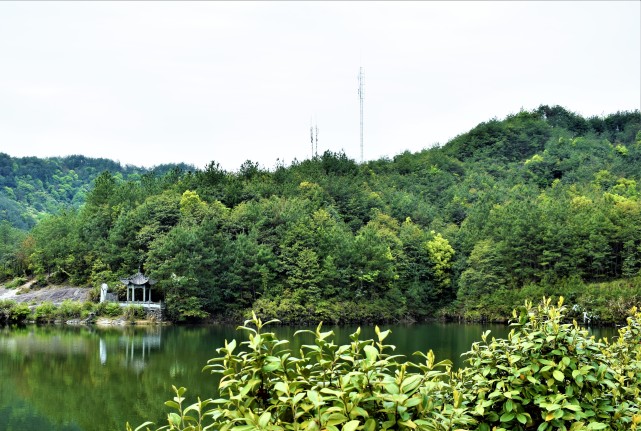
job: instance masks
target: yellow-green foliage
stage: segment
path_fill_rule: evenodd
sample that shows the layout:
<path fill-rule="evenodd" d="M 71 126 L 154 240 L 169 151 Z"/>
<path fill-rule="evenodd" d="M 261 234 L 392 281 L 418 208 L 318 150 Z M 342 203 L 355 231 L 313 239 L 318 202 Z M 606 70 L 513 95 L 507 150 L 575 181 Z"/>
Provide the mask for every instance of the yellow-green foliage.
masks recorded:
<path fill-rule="evenodd" d="M 389 332 L 376 329 L 377 340 L 359 340 L 360 328 L 352 335 L 350 344 L 338 346 L 332 342 L 333 331 L 323 332 L 320 324 L 315 331 L 301 331 L 314 334 L 314 344 L 304 345 L 299 352 L 289 351 L 287 340 L 280 340 L 272 333 L 263 331 L 265 324 L 255 316 L 239 328 L 249 336 L 240 344 L 233 340 L 217 350 L 220 356 L 211 360 L 205 368 L 221 375 L 218 399 L 209 399 L 186 406 L 185 388 L 174 388 L 176 396 L 165 404 L 172 409 L 166 424 L 157 430 L 219 430 L 223 431 L 284 430 L 372 431 L 376 430 L 477 431 L 637 430 L 641 428 L 640 396 L 641 376 L 641 314 L 634 308 L 625 326 L 613 342 L 596 340 L 575 323 L 563 323 L 566 311 L 561 297 L 556 306 L 545 298 L 537 307 L 528 302 L 513 312 L 514 328 L 507 339 L 489 339 L 487 332 L 468 354 L 469 368 L 454 372 L 449 361 L 436 362 L 432 351 L 415 353 L 416 363 L 393 355 L 394 346 L 383 344 Z M 144 423 L 136 429 L 149 429 L 150 423 Z"/>
<path fill-rule="evenodd" d="M 641 419 L 639 408 L 639 355 L 641 348 L 638 342 L 625 351 L 620 348 L 624 336 L 634 329 L 625 329 L 616 343 L 610 346 L 589 336 L 588 331 L 579 327 L 576 321 L 570 324 L 562 322 L 566 312 L 562 296 L 555 307 L 548 298 L 535 308 L 529 303 L 513 312 L 514 328 L 506 339 L 489 339 L 488 334 L 484 334 L 482 342 L 475 343 L 467 354 L 470 367 L 463 371 L 465 391 L 474 415 L 479 421 L 478 431 L 523 431 L 535 428 L 539 431 L 551 430 L 634 430 Z M 640 323 L 631 318 L 628 328 Z"/>
<path fill-rule="evenodd" d="M 451 283 L 451 276 L 452 260 L 455 254 L 454 250 L 446 239 L 439 233 L 432 231 L 433 239 L 425 243 L 425 246 L 428 252 L 429 258 L 433 265 L 434 275 L 435 279 L 443 286 L 449 286 Z"/>

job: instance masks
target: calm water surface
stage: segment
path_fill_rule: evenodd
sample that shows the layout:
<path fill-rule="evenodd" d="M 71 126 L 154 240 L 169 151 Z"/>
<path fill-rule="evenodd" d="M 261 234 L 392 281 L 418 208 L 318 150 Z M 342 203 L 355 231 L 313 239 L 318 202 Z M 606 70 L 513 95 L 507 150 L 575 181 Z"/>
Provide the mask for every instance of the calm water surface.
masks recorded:
<path fill-rule="evenodd" d="M 216 355 L 216 349 L 224 344 L 225 339 L 241 339 L 242 335 L 232 326 L 219 325 L 193 327 L 103 328 L 45 327 L 30 326 L 19 328 L 0 327 L 0 431 L 88 431 L 123 430 L 127 421 L 134 427 L 148 419 L 161 425 L 168 411 L 162 403 L 172 397 L 171 385 L 188 387 L 188 401 L 215 396 L 216 377 L 201 370 L 208 360 Z M 433 350 L 438 360 L 450 359 L 458 366 L 465 366 L 459 355 L 469 349 L 472 343 L 479 340 L 482 332 L 489 329 L 495 337 L 505 337 L 510 329 L 501 325 L 467 325 L 435 323 L 405 326 L 383 326 L 393 332 L 386 341 L 397 346 L 396 353 L 410 356 L 413 352 Z M 300 344 L 310 343 L 313 338 L 304 336 L 292 337 L 297 328 L 273 327 L 279 337 L 293 340 L 291 347 L 297 352 Z M 355 327 L 331 327 L 336 333 L 335 344 L 349 343 L 349 335 L 356 331 Z M 361 339 L 375 338 L 373 328 L 363 327 Z M 614 329 L 604 328 L 594 332 L 597 337 L 614 335 Z"/>

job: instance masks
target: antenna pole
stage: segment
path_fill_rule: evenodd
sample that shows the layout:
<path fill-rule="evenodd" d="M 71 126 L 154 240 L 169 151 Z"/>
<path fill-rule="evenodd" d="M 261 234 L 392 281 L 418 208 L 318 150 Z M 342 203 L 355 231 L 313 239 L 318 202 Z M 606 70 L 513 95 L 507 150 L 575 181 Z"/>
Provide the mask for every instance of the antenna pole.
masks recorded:
<path fill-rule="evenodd" d="M 315 155 L 317 158 L 318 154 L 318 128 L 316 123 L 315 130 Z"/>
<path fill-rule="evenodd" d="M 360 106 L 360 159 L 362 164 L 364 162 L 363 149 L 363 112 L 364 96 L 364 92 L 363 85 L 364 87 L 363 69 L 364 68 L 360 67 L 359 78 L 358 76 L 359 84 L 359 88 L 358 90 Z"/>
<path fill-rule="evenodd" d="M 310 133 L 311 151 L 311 157 L 313 160 L 314 156 L 314 131 L 310 118 Z"/>

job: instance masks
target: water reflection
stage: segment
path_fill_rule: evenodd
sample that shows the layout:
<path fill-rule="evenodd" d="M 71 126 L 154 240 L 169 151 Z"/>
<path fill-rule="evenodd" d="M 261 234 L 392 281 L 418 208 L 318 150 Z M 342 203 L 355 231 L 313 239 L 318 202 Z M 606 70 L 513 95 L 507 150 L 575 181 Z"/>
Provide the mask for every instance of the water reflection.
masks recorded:
<path fill-rule="evenodd" d="M 189 393 L 208 389 L 196 379 L 192 382 L 180 382 L 170 378 L 176 362 L 199 372 L 206 359 L 196 355 L 192 360 L 175 347 L 177 339 L 172 335 L 166 344 L 163 334 L 172 332 L 159 327 L 141 328 L 82 328 L 29 326 L 21 328 L 0 329 L 0 412 L 0 430 L 65 430 L 72 429 L 90 431 L 97 430 L 123 429 L 126 421 L 137 424 L 148 418 L 159 420 L 163 417 L 163 402 L 170 397 L 171 385 L 193 385 Z M 180 353 L 170 361 L 164 354 L 168 347 Z"/>
<path fill-rule="evenodd" d="M 116 336 L 98 331 L 99 339 L 99 355 L 101 364 L 105 366 L 109 358 L 116 357 L 122 367 L 129 368 L 139 375 L 143 371 L 153 354 L 161 352 L 162 338 L 162 327 L 151 327 L 145 328 L 143 333 L 139 330 L 124 329 Z"/>
<path fill-rule="evenodd" d="M 116 328 L 35 326 L 0 328 L 0 430 L 33 431 L 46 429 L 53 431 L 89 431 L 122 430 L 127 421 L 135 426 L 149 419 L 161 424 L 168 410 L 162 403 L 172 397 L 171 385 L 188 387 L 188 399 L 216 397 L 217 376 L 202 372 L 202 368 L 226 339 L 244 339 L 234 326 L 219 325 L 186 327 L 123 327 Z M 397 346 L 395 353 L 411 358 L 412 352 L 433 349 L 438 360 L 451 359 L 457 368 L 465 365 L 460 355 L 489 328 L 495 337 L 505 337 L 510 329 L 500 325 L 425 324 L 407 326 L 399 325 L 383 327 L 392 331 L 387 342 Z M 311 335 L 293 336 L 298 328 L 273 327 L 279 338 L 292 340 L 289 347 L 296 356 L 302 344 L 314 343 Z M 323 330 L 335 330 L 334 344 L 349 343 L 349 337 L 358 327 L 328 327 Z M 374 327 L 362 327 L 361 339 L 375 338 Z M 600 330 L 593 332 L 597 337 L 614 335 L 614 330 Z"/>

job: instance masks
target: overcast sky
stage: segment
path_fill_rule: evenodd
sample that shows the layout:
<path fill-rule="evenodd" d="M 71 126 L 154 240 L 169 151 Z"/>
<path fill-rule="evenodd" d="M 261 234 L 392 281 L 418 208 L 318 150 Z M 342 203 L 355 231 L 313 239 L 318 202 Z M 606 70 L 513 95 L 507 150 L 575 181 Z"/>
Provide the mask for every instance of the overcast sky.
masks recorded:
<path fill-rule="evenodd" d="M 286 165 L 310 157 L 310 122 L 318 126 L 318 150 L 344 151 L 351 158 L 360 161 L 358 74 L 362 66 L 365 78 L 364 119 L 364 158 L 370 160 L 442 144 L 482 122 L 541 105 L 561 105 L 586 117 L 641 108 L 641 1 L 497 2 L 4 2 L 0 2 L 0 151 L 13 156 L 60 156 L 79 154 L 147 167 L 170 162 L 186 162 L 201 168 L 213 160 L 232 172 L 248 159 L 272 170 L 279 159 Z"/>

